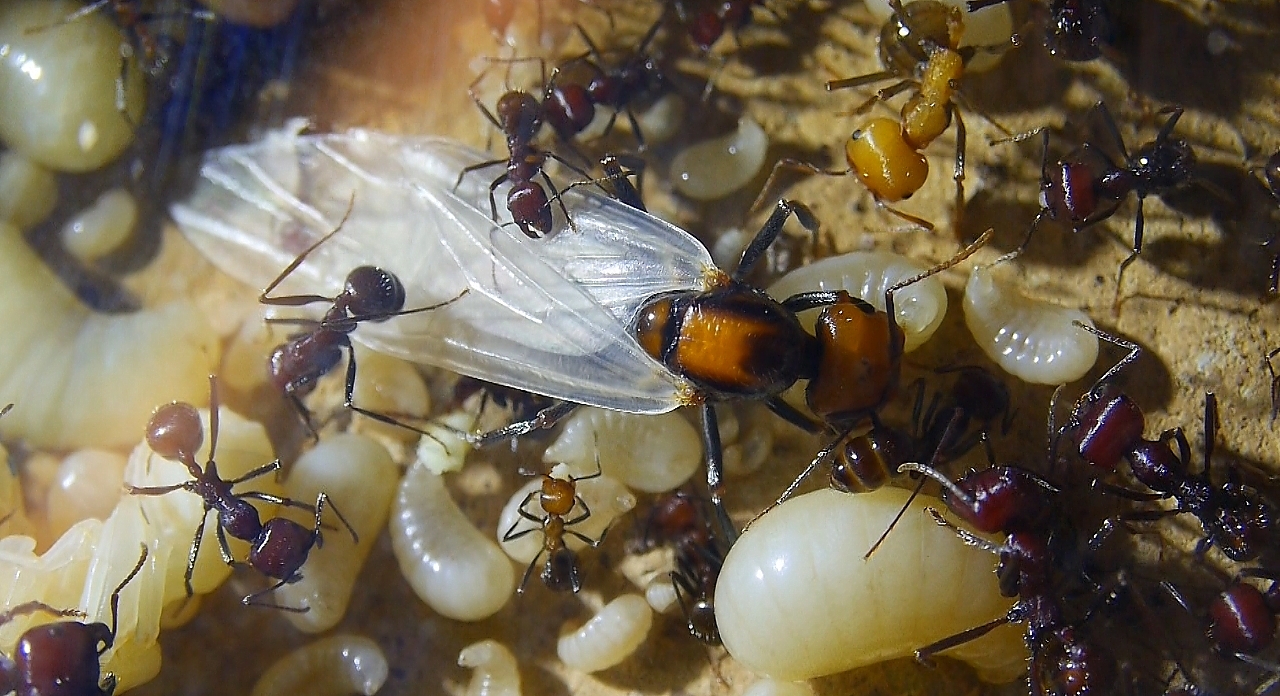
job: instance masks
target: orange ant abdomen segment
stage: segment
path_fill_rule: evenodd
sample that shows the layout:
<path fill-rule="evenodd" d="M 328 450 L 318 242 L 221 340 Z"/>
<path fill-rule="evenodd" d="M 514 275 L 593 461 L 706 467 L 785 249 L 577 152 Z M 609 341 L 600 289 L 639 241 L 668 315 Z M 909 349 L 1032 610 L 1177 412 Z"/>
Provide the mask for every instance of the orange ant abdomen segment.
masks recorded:
<path fill-rule="evenodd" d="M 908 198 L 922 186 L 928 176 L 928 162 L 906 139 L 899 123 L 889 118 L 873 118 L 852 135 L 846 146 L 846 157 L 849 164 L 866 187 L 880 200 L 895 202 Z"/>
<path fill-rule="evenodd" d="M 815 325 L 815 333 L 820 349 L 817 376 L 809 382 L 806 392 L 807 403 L 815 415 L 829 422 L 842 422 L 874 410 L 889 398 L 898 380 L 899 360 L 902 350 L 900 333 L 896 343 L 886 314 L 848 302 L 841 302 L 826 308 L 821 312 Z"/>
<path fill-rule="evenodd" d="M 723 290 L 662 298 L 642 309 L 634 330 L 640 345 L 668 368 L 708 390 L 735 395 L 770 395 L 780 393 L 798 379 L 812 374 L 813 338 L 806 333 L 793 314 L 766 295 L 738 286 L 732 286 Z"/>
<path fill-rule="evenodd" d="M 539 500 L 539 504 L 548 515 L 557 516 L 567 516 L 573 508 L 575 503 L 576 487 L 574 482 L 555 478 L 548 476 L 543 479 Z"/>
<path fill-rule="evenodd" d="M 904 139 L 917 150 L 922 149 L 943 133 L 949 127 L 951 120 L 951 103 L 954 93 L 953 85 L 964 73 L 964 61 L 958 52 L 939 48 L 929 58 L 922 77 L 920 91 L 906 102 L 901 113 Z"/>

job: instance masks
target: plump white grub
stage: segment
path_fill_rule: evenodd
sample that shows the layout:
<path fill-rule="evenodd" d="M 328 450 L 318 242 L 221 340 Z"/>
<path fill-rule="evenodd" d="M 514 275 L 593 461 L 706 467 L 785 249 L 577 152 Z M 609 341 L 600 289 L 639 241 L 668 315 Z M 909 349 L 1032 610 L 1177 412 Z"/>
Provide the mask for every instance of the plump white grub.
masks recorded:
<path fill-rule="evenodd" d="M 768 147 L 768 136 L 757 122 L 749 116 L 739 118 L 737 130 L 732 133 L 696 143 L 677 153 L 671 164 L 671 181 L 676 190 L 689 198 L 706 201 L 720 199 L 742 188 L 756 176 L 764 162 Z"/>
<path fill-rule="evenodd" d="M 493 615 L 505 605 L 515 588 L 516 579 L 513 565 L 492 540 L 478 530 L 454 502 L 440 475 L 435 475 L 421 459 L 410 466 L 401 482 L 395 497 L 390 523 L 392 547 L 403 575 L 418 596 L 439 614 L 459 621 L 477 621 Z"/>
<path fill-rule="evenodd" d="M 970 13 L 967 8 L 967 0 L 939 0 L 944 4 L 959 7 L 964 13 L 964 30 L 959 46 L 982 46 L 1011 48 L 1014 24 L 1012 11 L 1008 3 L 990 6 Z M 989 70 L 996 66 L 1004 52 L 1000 51 L 979 51 L 966 66 L 967 70 L 977 72 Z M 866 5 L 871 15 L 879 22 L 883 22 L 891 16 L 892 10 L 887 0 L 866 0 Z"/>
<path fill-rule="evenodd" d="M 0 152 L 0 221 L 7 222 L 22 230 L 27 230 L 45 220 L 54 209 L 58 198 L 57 180 L 53 172 L 13 151 Z"/>
<path fill-rule="evenodd" d="M 557 644 L 557 654 L 566 667 L 588 673 L 601 671 L 619 664 L 632 654 L 644 641 L 652 624 L 653 612 L 644 598 L 636 594 L 625 594 L 613 600 L 579 628 L 561 635 Z"/>
<path fill-rule="evenodd" d="M 806 682 L 781 681 L 765 678 L 754 683 L 744 692 L 743 696 L 813 696 L 814 692 L 811 686 Z"/>
<path fill-rule="evenodd" d="M 134 139 L 134 124 L 140 123 L 145 105 L 145 79 L 134 57 L 126 58 L 123 103 L 119 103 L 117 93 L 121 71 L 121 46 L 125 39 L 106 12 L 98 11 L 71 21 L 63 21 L 83 6 L 73 0 L 10 0 L 0 5 L 0 46 L 6 47 L 0 62 L 0 140 L 24 156 L 56 171 L 89 172 L 115 159 Z"/>
<path fill-rule="evenodd" d="M 127 462 L 126 457 L 114 452 L 99 450 L 79 450 L 69 455 L 60 462 L 56 477 L 46 493 L 44 526 L 37 538 L 40 547 L 47 547 L 78 521 L 90 518 L 105 520 L 115 508 L 122 494 L 123 473 Z"/>
<path fill-rule="evenodd" d="M 312 696 L 349 696 L 354 693 L 369 696 L 379 691 L 387 679 L 389 668 L 384 653 L 375 642 L 365 637 L 348 634 L 339 634 L 314 641 L 291 652 L 278 660 L 256 681 L 251 696 L 295 696 L 301 694 Z"/>
<path fill-rule="evenodd" d="M 355 541 L 332 509 L 325 509 L 322 520 L 332 528 L 322 530 L 324 545 L 313 547 L 301 569 L 302 580 L 282 586 L 264 600 L 283 606 L 309 609 L 303 613 L 289 612 L 284 615 L 300 631 L 316 633 L 332 628 L 345 614 L 358 575 L 387 519 L 398 476 L 398 469 L 385 448 L 366 436 L 348 433 L 326 438 L 301 456 L 293 466 L 284 485 L 284 497 L 310 504 L 315 503 L 319 493 L 326 493 L 331 505 L 344 516 L 359 537 Z M 314 525 L 314 517 L 305 510 L 288 508 L 288 516 L 307 527 Z"/>
<path fill-rule="evenodd" d="M 618 411 L 581 406 L 564 424 L 560 434 L 542 456 L 545 463 L 565 462 L 573 476 L 586 476 L 596 472 L 597 455 L 601 471 L 629 488 L 651 493 L 665 492 L 677 488 L 699 469 L 703 459 L 701 435 L 681 414 L 673 412 L 657 415 L 628 414 Z"/>
<path fill-rule="evenodd" d="M 4 340 L 0 342 L 0 403 L 15 403 L 14 409 L 0 419 L 0 436 L 22 440 L 40 449 L 127 448 L 136 443 L 156 405 L 177 399 L 198 405 L 208 403 L 207 373 L 219 358 L 220 345 L 200 311 L 190 302 L 182 299 L 128 314 L 98 314 L 83 306 L 39 259 L 12 226 L 0 222 L 0 276 L 5 279 L 4 293 L 0 293 L 0 324 L 6 327 Z"/>
<path fill-rule="evenodd" d="M 1097 337 L 1073 323 L 1079 322 L 1093 328 L 1091 319 L 1082 311 L 1027 297 L 1006 281 L 995 279 L 998 263 L 990 266 L 975 267 L 966 286 L 963 305 L 966 323 L 975 341 L 989 358 L 1010 374 L 1027 382 L 1039 384 L 1065 384 L 1080 378 L 1095 364 L 1099 350 Z"/>
<path fill-rule="evenodd" d="M 423 426 L 422 420 L 430 411 L 431 403 L 425 382 L 415 367 L 411 363 L 357 345 L 355 349 L 358 369 L 354 393 L 354 404 L 367 410 L 386 415 L 416 427 Z M 410 430 L 356 415 L 354 423 L 360 428 L 405 441 L 418 438 L 418 434 Z"/>
<path fill-rule="evenodd" d="M 520 679 L 516 658 L 507 647 L 495 640 L 483 640 L 463 648 L 458 657 L 458 665 L 475 670 L 466 691 L 466 696 L 521 696 Z"/>
<path fill-rule="evenodd" d="M 244 318 L 239 327 L 229 341 L 223 354 L 221 366 L 218 371 L 220 387 L 233 391 L 248 394 L 259 388 L 269 388 L 267 366 L 270 352 L 287 339 L 288 332 L 283 327 L 265 322 L 261 316 L 255 313 Z"/>
<path fill-rule="evenodd" d="M 641 128 L 646 145 L 653 145 L 665 142 L 676 134 L 684 123 L 685 106 L 680 96 L 673 91 L 659 98 L 647 109 L 637 114 L 637 121 Z"/>
<path fill-rule="evenodd" d="M 716 620 L 727 652 L 754 672 L 781 680 L 804 680 L 912 654 L 916 649 L 1004 615 L 1013 601 L 1000 595 L 994 572 L 997 560 L 992 554 L 966 545 L 924 513 L 925 506 L 941 507 L 941 500 L 919 496 L 870 560 L 863 556 L 907 500 L 910 492 L 891 487 L 855 496 L 826 489 L 795 497 L 761 517 L 732 546 L 721 569 L 714 600 Z M 985 680 L 1009 681 L 1024 673 L 1026 655 L 1019 626 L 1010 626 L 945 654 L 971 663 Z"/>
<path fill-rule="evenodd" d="M 885 311 L 884 293 L 890 286 L 926 271 L 927 267 L 907 257 L 884 251 L 856 251 L 820 260 L 788 273 L 768 288 L 767 293 L 780 300 L 800 292 L 846 290 L 853 296 L 864 300 L 880 311 Z M 905 335 L 905 351 L 912 351 L 929 339 L 941 324 L 947 309 L 946 291 L 940 277 L 936 275 L 899 290 L 894 297 L 896 318 Z M 811 332 L 820 310 L 810 310 L 800 314 L 801 321 Z"/>
<path fill-rule="evenodd" d="M 459 409 L 438 417 L 423 425 L 423 430 L 432 433 L 433 437 L 421 437 L 417 449 L 417 462 L 435 474 L 460 471 L 472 447 L 464 435 L 472 429 L 476 418 L 475 414 L 467 410 Z"/>
<path fill-rule="evenodd" d="M 577 491 L 591 510 L 591 516 L 570 528 L 591 539 L 600 539 L 615 519 L 635 507 L 636 499 L 622 484 L 607 475 L 577 482 Z M 501 540 L 514 525 L 517 531 L 536 527 L 535 522 L 519 517 L 518 510 L 521 503 L 533 493 L 526 510 L 540 519 L 545 514 L 539 505 L 535 491 L 541 488 L 541 478 L 530 481 L 511 497 L 500 515 L 496 535 L 502 550 L 519 563 L 529 564 L 543 547 L 543 536 L 539 531 L 507 541 Z M 565 540 L 568 547 L 576 551 L 586 548 L 586 544 L 572 535 L 566 535 Z M 553 477 L 564 479 L 569 476 L 565 465 L 558 465 L 550 470 Z M 577 517 L 582 510 L 576 506 L 567 518 Z"/>
<path fill-rule="evenodd" d="M 103 193 L 95 202 L 68 221 L 61 230 L 61 238 L 64 249 L 83 262 L 90 263 L 117 250 L 130 238 L 137 222 L 138 212 L 136 201 L 128 191 L 122 188 L 113 188 Z"/>
<path fill-rule="evenodd" d="M 678 602 L 675 587 L 665 574 L 654 578 L 645 588 L 645 600 L 656 613 L 668 614 L 677 610 Z"/>

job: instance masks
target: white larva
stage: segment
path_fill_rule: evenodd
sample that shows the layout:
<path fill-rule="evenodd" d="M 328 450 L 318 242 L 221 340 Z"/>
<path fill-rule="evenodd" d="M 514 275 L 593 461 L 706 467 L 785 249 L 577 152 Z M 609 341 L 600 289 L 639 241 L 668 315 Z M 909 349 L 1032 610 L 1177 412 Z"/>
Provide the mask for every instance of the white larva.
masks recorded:
<path fill-rule="evenodd" d="M 83 306 L 27 245 L 15 227 L 0 222 L 0 276 L 6 279 L 0 310 L 0 325 L 7 327 L 0 348 L 0 403 L 16 403 L 15 408 L 0 419 L 0 434 L 43 449 L 132 448 L 156 405 L 172 400 L 181 400 L 198 405 L 208 401 L 207 373 L 219 358 L 220 344 L 201 313 L 191 302 L 182 299 L 128 314 L 100 314 Z"/>
<path fill-rule="evenodd" d="M 646 601 L 655 612 L 665 614 L 674 612 L 678 606 L 678 599 L 674 584 L 669 580 L 668 576 L 664 574 L 655 579 L 646 586 L 644 596 Z"/>
<path fill-rule="evenodd" d="M 671 163 L 671 181 L 674 188 L 689 198 L 706 201 L 720 199 L 743 187 L 756 176 L 764 162 L 768 146 L 768 136 L 757 122 L 749 116 L 741 116 L 737 129 L 732 133 L 696 143 L 677 153 Z"/>
<path fill-rule="evenodd" d="M 125 188 L 113 188 L 100 195 L 97 200 L 65 223 L 60 233 L 63 247 L 83 263 L 91 263 L 119 249 L 132 235 L 138 216 L 137 204 L 132 195 Z"/>
<path fill-rule="evenodd" d="M 13 151 L 0 152 L 0 221 L 8 222 L 21 230 L 27 230 L 45 220 L 54 209 L 58 198 L 58 186 L 55 173 Z"/>
<path fill-rule="evenodd" d="M 880 311 L 885 311 L 884 293 L 890 286 L 926 271 L 927 267 L 903 256 L 885 251 L 859 252 L 855 251 L 817 261 L 790 272 L 770 286 L 766 292 L 779 301 L 799 292 L 845 290 L 853 296 L 864 300 Z M 903 288 L 894 294 L 895 314 L 905 337 L 905 351 L 911 352 L 929 339 L 940 325 L 947 311 L 947 298 L 944 285 L 937 275 Z M 811 310 L 798 314 L 802 323 L 811 332 L 820 310 Z"/>
<path fill-rule="evenodd" d="M 1004 615 L 1012 601 L 1000 595 L 994 571 L 996 560 L 990 553 L 960 544 L 952 532 L 935 524 L 922 510 L 942 503 L 925 495 L 918 498 L 869 561 L 862 556 L 908 499 L 909 491 L 885 487 L 874 492 L 852 495 L 826 489 L 793 498 L 757 520 L 730 549 L 720 573 L 714 599 L 716 619 L 725 648 L 737 660 L 757 673 L 789 682 L 827 675 L 878 662 L 911 655 L 913 650 Z M 1025 651 L 1019 627 L 1005 627 L 945 654 L 971 663 L 985 681 L 1011 681 L 1024 672 Z"/>
<path fill-rule="evenodd" d="M 644 641 L 652 624 L 653 611 L 642 596 L 634 594 L 625 594 L 608 603 L 594 616 L 578 629 L 561 635 L 557 643 L 557 654 L 566 667 L 588 673 L 601 671 L 619 664 L 632 654 Z"/>
<path fill-rule="evenodd" d="M 743 696 L 813 696 L 814 692 L 807 682 L 801 682 L 779 681 L 766 678 L 753 683 L 743 694 Z"/>
<path fill-rule="evenodd" d="M 407 362 L 356 345 L 355 350 L 359 371 L 354 390 L 354 402 L 357 406 L 379 413 L 389 413 L 413 423 L 425 417 L 430 411 L 431 404 L 426 385 L 416 368 Z M 356 427 L 405 441 L 419 436 L 413 431 L 367 418 L 356 418 Z"/>
<path fill-rule="evenodd" d="M 106 519 L 116 507 L 122 493 L 123 473 L 128 459 L 118 453 L 101 450 L 79 450 L 70 454 L 60 462 L 56 477 L 47 491 L 44 505 L 46 527 L 42 534 L 51 540 L 60 536 L 78 521 L 89 518 Z"/>
<path fill-rule="evenodd" d="M 419 440 L 416 453 L 418 462 L 434 474 L 460 471 L 465 463 L 466 457 L 472 448 L 464 434 L 473 428 L 476 418 L 475 414 L 465 409 L 459 409 L 435 418 L 432 422 L 424 425 L 423 430 L 431 433 L 434 437 L 423 437 Z"/>
<path fill-rule="evenodd" d="M 1038 384 L 1064 384 L 1080 378 L 1095 364 L 1099 349 L 1097 337 L 1073 324 L 1079 322 L 1093 328 L 1093 323 L 1084 312 L 1027 297 L 1007 282 L 994 278 L 998 264 L 974 268 L 966 286 L 963 305 L 966 323 L 975 341 L 989 357 L 1008 373 L 1027 382 Z"/>
<path fill-rule="evenodd" d="M 389 667 L 381 648 L 373 641 L 365 637 L 347 634 L 339 634 L 317 640 L 293 651 L 276 661 L 256 682 L 251 692 L 252 696 L 292 696 L 306 693 L 310 696 L 349 696 L 354 693 L 371 696 L 381 689 L 389 674 Z"/>
<path fill-rule="evenodd" d="M 424 463 L 417 461 L 407 471 L 396 492 L 390 524 L 392 547 L 402 573 L 417 595 L 439 614 L 460 621 L 477 621 L 491 616 L 504 606 L 512 594 L 516 583 L 514 567 L 495 542 L 480 532 L 455 504 L 440 475 L 432 473 Z"/>
<path fill-rule="evenodd" d="M 398 469 L 385 448 L 369 437 L 348 433 L 327 438 L 301 456 L 293 466 L 285 483 L 284 496 L 310 504 L 315 502 L 319 493 L 324 492 L 357 533 L 358 543 L 337 519 L 332 509 L 324 511 L 323 520 L 333 528 L 322 531 L 324 545 L 313 547 L 300 571 L 303 579 L 280 587 L 270 597 L 270 601 L 287 607 L 308 608 L 306 612 L 286 612 L 285 616 L 298 630 L 316 634 L 335 626 L 344 615 L 361 568 L 385 524 L 396 487 Z M 289 509 L 287 516 L 310 528 L 315 518 L 303 510 Z"/>
<path fill-rule="evenodd" d="M 959 7 L 964 13 L 964 30 L 960 43 L 960 47 L 973 46 L 983 46 L 1011 48 L 1014 25 L 1012 12 L 1007 3 L 998 4 L 970 12 L 967 8 L 967 0 L 938 0 L 944 4 Z M 979 51 L 966 65 L 966 70 L 977 72 L 989 70 L 997 65 L 1002 55 L 1002 51 Z M 887 0 L 866 0 L 866 6 L 870 14 L 879 22 L 883 23 L 892 15 L 892 9 Z"/>
<path fill-rule="evenodd" d="M 548 463 L 564 462 L 574 476 L 584 476 L 595 472 L 597 457 L 603 473 L 632 489 L 653 493 L 669 491 L 683 484 L 700 468 L 703 459 L 701 435 L 687 420 L 677 413 L 646 416 L 589 407 L 578 408 L 562 427 L 560 434 L 544 453 L 543 460 Z"/>
<path fill-rule="evenodd" d="M 515 657 L 507 647 L 495 640 L 483 640 L 463 648 L 458 657 L 458 665 L 474 670 L 466 691 L 466 696 L 521 696 L 519 671 Z"/>
<path fill-rule="evenodd" d="M 615 519 L 635 507 L 636 499 L 621 483 L 607 476 L 577 481 L 577 491 L 591 510 L 591 516 L 569 528 L 591 539 L 600 539 Z M 543 536 L 540 531 L 504 541 L 503 537 L 514 527 L 517 532 L 526 529 L 536 528 L 535 523 L 519 516 L 518 510 L 522 502 L 533 495 L 525 509 L 539 519 L 545 514 L 538 504 L 536 491 L 541 488 L 541 477 L 530 481 L 512 496 L 501 512 L 496 533 L 500 546 L 512 559 L 525 564 L 530 563 L 543 548 Z M 571 535 L 565 535 L 566 546 L 579 552 L 588 545 Z M 563 465 L 557 465 L 550 470 L 553 477 L 563 479 L 568 477 L 568 469 Z M 580 514 L 580 507 L 576 507 L 567 517 L 571 518 Z"/>

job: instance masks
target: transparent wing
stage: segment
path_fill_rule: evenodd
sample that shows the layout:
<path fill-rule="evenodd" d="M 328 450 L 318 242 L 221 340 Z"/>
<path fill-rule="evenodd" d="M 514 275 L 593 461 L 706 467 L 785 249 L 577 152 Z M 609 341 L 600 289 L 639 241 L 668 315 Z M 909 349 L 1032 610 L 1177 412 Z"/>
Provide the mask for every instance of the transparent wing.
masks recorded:
<path fill-rule="evenodd" d="M 402 138 L 367 132 L 301 136 L 295 131 L 277 131 L 258 143 L 209 152 L 191 198 L 171 210 L 188 239 L 224 271 L 255 287 L 265 287 L 301 252 L 335 228 L 351 209 L 340 231 L 314 251 L 274 294 L 337 294 L 347 273 L 359 265 L 377 265 L 397 275 L 407 290 L 406 308 L 430 306 L 467 294 L 437 310 L 361 324 L 353 336 L 375 350 L 548 396 L 630 412 L 664 412 L 682 404 L 688 387 L 642 351 L 626 329 L 641 302 L 659 292 L 705 288 L 718 274 L 702 244 L 680 229 L 615 201 L 584 185 L 567 192 L 563 199 L 574 224 L 568 227 L 557 212 L 557 230 L 545 239 L 529 239 L 513 224 L 495 224 L 490 215 L 490 180 L 503 171 L 500 166 L 468 174 L 454 193 L 459 171 L 485 161 L 485 155 L 439 138 Z M 504 186 L 498 186 L 499 222 L 507 222 Z"/>

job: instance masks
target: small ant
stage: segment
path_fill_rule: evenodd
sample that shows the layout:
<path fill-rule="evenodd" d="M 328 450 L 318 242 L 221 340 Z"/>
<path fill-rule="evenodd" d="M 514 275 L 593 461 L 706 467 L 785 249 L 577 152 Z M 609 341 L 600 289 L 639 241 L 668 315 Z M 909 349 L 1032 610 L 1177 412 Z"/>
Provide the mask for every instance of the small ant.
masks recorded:
<path fill-rule="evenodd" d="M 389 416 L 362 408 L 353 403 L 357 365 L 350 335 L 361 322 L 381 322 L 393 317 L 435 310 L 457 301 L 468 293 L 468 288 L 447 301 L 405 311 L 406 291 L 395 274 L 373 266 L 359 266 L 347 275 L 342 291 L 333 297 L 317 295 L 294 295 L 271 297 L 271 293 L 318 248 L 338 232 L 351 214 L 354 197 L 343 218 L 336 227 L 297 256 L 259 295 L 258 301 L 264 305 L 294 307 L 323 302 L 331 304 L 321 320 L 271 319 L 273 323 L 300 324 L 308 329 L 273 349 L 268 359 L 267 369 L 270 381 L 289 401 L 314 438 L 318 438 L 309 410 L 301 400 L 315 389 L 320 379 L 336 367 L 345 351 L 347 360 L 343 407 L 378 421 L 430 436 L 426 432 L 403 423 Z"/>
<path fill-rule="evenodd" d="M 1280 204 L 1280 151 L 1269 157 L 1261 168 L 1262 179 L 1266 188 L 1277 204 Z M 1269 294 L 1274 297 L 1280 293 L 1280 251 L 1276 251 L 1272 257 L 1269 281 Z M 1270 238 L 1263 246 L 1269 246 L 1277 244 L 1279 233 L 1273 232 Z"/>
<path fill-rule="evenodd" d="M 713 647 L 721 644 L 714 613 L 713 600 L 717 581 L 725 554 L 707 515 L 705 502 L 696 496 L 680 491 L 676 491 L 658 500 L 654 505 L 644 526 L 644 533 L 639 545 L 643 550 L 666 544 L 674 549 L 675 568 L 669 575 L 676 592 L 676 598 L 684 616 L 689 633 L 700 642 Z"/>
<path fill-rule="evenodd" d="M 1273 362 L 1274 358 L 1280 354 L 1280 348 L 1276 348 L 1268 352 L 1265 357 L 1264 362 L 1270 376 L 1271 414 L 1270 418 L 1274 424 L 1278 412 L 1280 412 L 1280 372 L 1277 371 Z"/>
<path fill-rule="evenodd" d="M 1208 604 L 1206 614 L 1206 633 L 1215 651 L 1272 671 L 1280 671 L 1280 666 L 1258 660 L 1255 656 L 1275 642 L 1277 627 L 1277 615 L 1280 611 L 1280 585 L 1274 577 L 1259 568 L 1246 569 Z M 1194 616 L 1196 613 L 1181 592 L 1170 581 L 1163 581 L 1159 584 L 1181 607 Z M 1260 578 L 1270 581 L 1265 591 L 1245 581 L 1249 578 Z"/>
<path fill-rule="evenodd" d="M 209 510 L 217 511 L 216 531 L 223 560 L 229 565 L 236 565 L 225 535 L 249 542 L 248 565 L 277 582 L 267 589 L 243 597 L 242 604 L 268 607 L 301 613 L 309 610 L 259 602 L 259 598 L 285 585 L 302 579 L 299 572 L 313 546 L 322 546 L 321 517 L 327 504 L 355 540 L 359 537 L 325 493 L 319 493 L 314 505 L 257 491 L 232 492 L 236 485 L 279 470 L 279 459 L 230 481 L 219 476 L 215 459 L 219 424 L 219 401 L 215 378 L 210 376 L 210 451 L 203 470 L 196 460 L 196 454 L 203 443 L 204 433 L 199 414 L 192 405 L 182 402 L 173 402 L 157 409 L 147 425 L 146 438 L 151 450 L 163 458 L 185 464 L 193 479 L 173 485 L 138 487 L 126 484 L 126 491 L 136 495 L 163 495 L 180 489 L 202 497 L 205 512 L 195 532 L 184 577 L 187 597 L 193 596 L 192 578 Z M 262 522 L 257 510 L 247 499 L 314 511 L 314 528 L 309 529 L 287 518 L 277 516 Z"/>
<path fill-rule="evenodd" d="M 888 0 L 894 13 L 882 30 L 880 50 L 884 71 L 826 82 L 827 91 L 863 86 L 897 78 L 897 82 L 881 89 L 853 111 L 860 116 L 877 104 L 909 90 L 915 91 L 901 108 L 899 119 L 877 117 L 869 119 L 853 132 L 845 147 L 848 170 L 825 170 L 797 160 L 783 159 L 776 164 L 754 206 L 759 205 L 780 167 L 831 176 L 857 175 L 879 205 L 900 218 L 930 230 L 935 226 L 929 221 L 886 205 L 910 198 L 924 183 L 928 175 L 928 161 L 921 152 L 955 122 L 956 128 L 956 151 L 953 177 L 956 185 L 954 208 L 958 220 L 963 211 L 966 127 L 956 104 L 963 99 L 956 88 L 968 61 L 978 49 L 958 46 L 964 23 L 960 9 L 932 0 L 919 0 L 904 7 L 901 0 Z"/>
<path fill-rule="evenodd" d="M 602 474 L 598 461 L 596 472 L 583 476 L 570 476 L 566 479 L 556 478 L 549 474 L 542 475 L 541 487 L 529 493 L 517 509 L 520 518 L 536 523 L 539 526 L 517 531 L 518 518 L 504 534 L 501 541 L 508 542 L 539 531 L 545 536 L 543 546 L 529 564 L 517 589 L 518 593 L 523 594 L 525 586 L 540 558 L 547 555 L 539 577 L 549 590 L 560 592 L 570 590 L 576 594 L 582 587 L 577 553 L 566 545 L 564 536 L 568 534 L 594 548 L 603 542 L 605 532 L 597 539 L 592 539 L 577 531 L 569 528 L 588 519 L 591 514 L 590 508 L 577 491 L 577 482 L 599 478 Z M 536 497 L 544 515 L 539 517 L 525 509 Z M 575 517 L 565 519 L 578 506 L 583 511 Z"/>
<path fill-rule="evenodd" d="M 737 33 L 750 24 L 757 7 L 773 13 L 762 0 L 721 0 L 709 2 L 702 2 L 696 10 L 691 12 L 686 5 L 686 0 L 676 0 L 673 4 L 680 21 L 685 24 L 690 38 L 697 48 L 706 54 L 727 29 Z"/>
<path fill-rule="evenodd" d="M 1172 137 L 1172 132 L 1184 110 L 1176 105 L 1160 112 L 1170 114 L 1154 139 L 1130 154 L 1108 108 L 1100 100 L 1093 109 L 1100 117 L 1107 133 L 1118 147 L 1123 159 L 1119 164 L 1093 143 L 1087 142 L 1051 166 L 1048 153 L 1048 131 L 1043 129 L 1012 137 L 1016 142 L 1040 132 L 1043 136 L 1043 146 L 1040 202 L 1041 207 L 1016 253 L 1024 251 L 1040 222 L 1046 218 L 1064 223 L 1077 232 L 1111 217 L 1131 192 L 1138 197 L 1132 251 L 1121 264 L 1117 281 L 1117 299 L 1125 271 L 1142 251 L 1144 224 L 1143 202 L 1148 195 L 1164 193 L 1190 184 L 1197 157 L 1186 141 Z"/>
<path fill-rule="evenodd" d="M 111 625 L 98 622 L 86 624 L 80 621 L 57 621 L 29 628 L 20 636 L 11 657 L 0 654 L 0 692 L 17 696 L 112 696 L 118 683 L 114 674 L 102 675 L 100 661 L 103 654 L 112 648 L 117 634 L 119 601 L 122 591 L 141 571 L 148 556 L 148 548 L 142 544 L 140 557 L 132 570 L 110 595 Z M 58 609 L 37 600 L 16 606 L 0 614 L 0 625 L 6 624 L 18 617 L 40 612 L 62 617 L 85 617 L 79 610 Z"/>
<path fill-rule="evenodd" d="M 1103 0 L 1049 0 L 1044 43 L 1050 54 L 1067 61 L 1078 62 L 1090 61 L 1100 57 L 1113 38 L 1113 22 Z M 983 8 L 1003 3 L 1009 0 L 971 0 L 967 3 L 970 13 Z"/>

